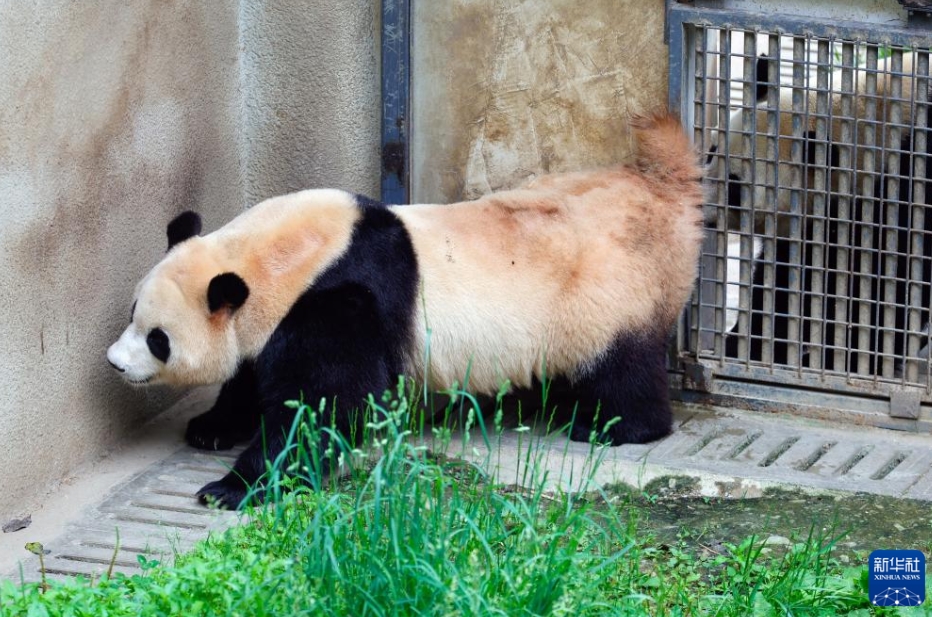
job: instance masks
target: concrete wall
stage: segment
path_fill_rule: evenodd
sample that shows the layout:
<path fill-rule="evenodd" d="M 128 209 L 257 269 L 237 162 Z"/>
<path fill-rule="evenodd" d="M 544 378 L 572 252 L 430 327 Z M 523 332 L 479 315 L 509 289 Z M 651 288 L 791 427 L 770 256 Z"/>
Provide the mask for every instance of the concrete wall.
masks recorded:
<path fill-rule="evenodd" d="M 414 0 L 412 82 L 412 192 L 415 202 L 448 202 L 514 186 L 541 172 L 574 170 L 617 163 L 629 155 L 632 143 L 626 124 L 631 115 L 666 106 L 667 94 L 666 48 L 663 44 L 664 0 L 451 0 L 433 2 Z"/>
<path fill-rule="evenodd" d="M 134 390 L 123 384 L 105 361 L 104 351 L 128 321 L 133 284 L 164 254 L 164 225 L 176 212 L 193 207 L 203 214 L 207 229 L 215 228 L 258 199 L 291 189 L 328 184 L 375 195 L 378 188 L 378 0 L 329 0 L 284 2 L 159 0 L 73 2 L 69 0 L 0 0 L 0 283 L 0 470 L 0 524 L 40 506 L 43 495 L 77 465 L 101 454 L 180 394 L 163 389 Z"/>
<path fill-rule="evenodd" d="M 307 188 L 312 184 L 356 191 L 377 198 L 379 193 L 380 143 L 379 0 L 272 0 L 268 1 L 242 0 L 241 25 L 245 153 L 249 161 L 247 173 L 247 198 L 250 203 L 285 192 Z"/>

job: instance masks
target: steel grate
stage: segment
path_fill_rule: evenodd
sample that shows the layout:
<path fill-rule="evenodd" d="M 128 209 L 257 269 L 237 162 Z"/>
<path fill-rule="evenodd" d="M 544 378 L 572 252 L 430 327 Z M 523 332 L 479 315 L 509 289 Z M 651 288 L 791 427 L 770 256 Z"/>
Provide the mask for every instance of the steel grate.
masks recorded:
<path fill-rule="evenodd" d="M 704 12 L 675 5 L 671 10 L 671 57 L 682 57 L 671 77 L 671 90 L 706 157 L 709 201 L 706 208 L 707 235 L 696 292 L 684 320 L 677 346 L 678 356 L 688 367 L 684 386 L 715 393 L 718 380 L 739 380 L 803 389 L 894 399 L 892 416 L 919 419 L 921 404 L 932 402 L 932 374 L 928 360 L 930 305 L 932 301 L 932 152 L 929 51 L 932 40 L 877 26 L 860 29 L 816 20 L 770 25 L 736 10 Z"/>
<path fill-rule="evenodd" d="M 88 512 L 62 536 L 44 546 L 50 553 L 44 557 L 46 574 L 53 577 L 76 577 L 98 578 L 107 571 L 113 558 L 113 571 L 129 575 L 141 573 L 139 556 L 170 563 L 176 552 L 187 549 L 213 531 L 224 528 L 237 520 L 237 513 L 216 511 L 200 506 L 195 497 L 196 491 L 204 484 L 225 474 L 235 460 L 236 451 L 211 453 L 186 448 L 154 465 L 141 474 L 115 489 L 99 505 Z M 23 573 L 25 580 L 34 581 L 41 578 L 37 559 L 24 560 Z M 19 573 L 9 573 L 10 579 L 19 580 Z M 119 530 L 119 544 L 117 548 L 117 530 Z"/>

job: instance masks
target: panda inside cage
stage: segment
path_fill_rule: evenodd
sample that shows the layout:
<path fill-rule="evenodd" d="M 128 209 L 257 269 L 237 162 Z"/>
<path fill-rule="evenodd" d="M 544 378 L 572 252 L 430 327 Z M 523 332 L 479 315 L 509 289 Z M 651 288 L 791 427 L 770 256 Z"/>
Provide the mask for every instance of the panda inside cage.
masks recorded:
<path fill-rule="evenodd" d="M 707 237 L 697 289 L 688 316 L 688 334 L 683 342 L 691 355 L 730 374 L 792 374 L 808 378 L 810 383 L 918 388 L 925 398 L 932 392 L 928 359 L 932 257 L 932 159 L 929 48 L 822 36 L 695 25 L 685 51 L 693 64 L 685 83 L 696 142 L 707 155 L 708 201 L 706 212 Z"/>

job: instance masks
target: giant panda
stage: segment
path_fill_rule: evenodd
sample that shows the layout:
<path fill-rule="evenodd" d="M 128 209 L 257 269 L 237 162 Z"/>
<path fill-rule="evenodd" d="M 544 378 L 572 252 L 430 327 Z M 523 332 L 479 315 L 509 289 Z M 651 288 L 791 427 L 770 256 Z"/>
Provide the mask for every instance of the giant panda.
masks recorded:
<path fill-rule="evenodd" d="M 814 170 L 839 167 L 839 152 L 846 144 L 833 142 L 840 137 L 842 117 L 856 120 L 854 168 L 847 217 L 839 217 L 837 172 L 826 189 L 824 232 L 817 238 L 810 220 L 803 218 L 799 238 L 789 238 L 785 217 L 779 214 L 771 254 L 757 256 L 753 266 L 747 360 L 761 361 L 765 314 L 769 313 L 772 363 L 898 378 L 907 358 L 907 331 L 917 332 L 929 319 L 930 287 L 932 283 L 932 213 L 927 213 L 921 226 L 913 218 L 916 207 L 926 207 L 932 194 L 927 187 L 921 200 L 912 191 L 919 184 L 928 185 L 928 150 L 932 135 L 927 135 L 925 151 L 916 151 L 911 140 L 930 125 L 929 106 L 917 109 L 912 77 L 917 55 L 909 53 L 903 55 L 899 93 L 893 89 L 890 57 L 879 61 L 875 95 L 867 95 L 863 70 L 854 71 L 856 93 L 850 115 L 841 114 L 841 98 L 833 95 L 831 134 L 821 153 L 830 157 L 830 162 L 814 160 L 809 142 L 817 133 L 810 128 L 802 141 L 806 187 L 812 188 Z M 788 135 L 791 102 L 787 89 L 780 92 L 781 135 Z M 815 342 L 823 344 L 819 363 L 814 363 L 805 343 L 815 331 L 810 328 L 816 320 L 821 324 Z M 726 356 L 739 358 L 737 324 L 726 339 Z M 791 316 L 789 282 L 797 280 L 800 314 Z M 789 190 L 777 190 L 776 210 L 780 213 L 790 212 Z M 780 166 L 790 166 L 789 139 L 780 139 Z M 741 180 L 732 174 L 728 192 L 730 206 L 738 205 L 736 185 Z M 797 341 L 789 335 L 789 318 L 802 318 Z M 822 311 L 817 320 L 809 311 L 813 299 L 821 299 Z M 772 265 L 773 286 L 764 284 L 765 265 Z M 847 286 L 838 293 L 839 273 L 848 273 Z M 909 307 L 916 309 L 918 323 L 907 324 Z M 766 77 L 766 57 L 757 64 L 758 76 Z M 768 112 L 766 107 L 756 111 L 759 128 Z M 799 343 L 798 357 L 790 358 L 788 352 L 792 343 Z M 843 315 L 854 324 L 836 323 L 836 315 Z M 875 161 L 868 163 L 866 153 L 876 150 Z M 808 104 L 815 112 L 815 95 L 810 93 Z M 866 113 L 868 100 L 876 106 L 873 114 Z M 755 231 L 761 233 L 762 218 L 756 219 Z M 762 102 L 767 93 L 758 86 L 758 94 Z M 811 213 L 812 203 L 809 199 L 803 214 Z M 816 248 L 821 248 L 821 259 L 813 259 Z M 771 294 L 771 303 L 765 307 L 764 295 Z M 809 127 L 814 126 L 815 114 L 809 116 Z"/>
<path fill-rule="evenodd" d="M 775 216 L 776 237 L 790 236 L 790 214 L 812 213 L 814 196 L 821 194 L 838 194 L 843 173 L 842 158 L 849 157 L 848 165 L 855 171 L 848 188 L 854 192 L 864 192 L 865 177 L 870 177 L 875 190 L 879 190 L 880 176 L 886 163 L 879 154 L 881 145 L 890 140 L 895 130 L 902 139 L 908 138 L 915 108 L 914 80 L 916 53 L 903 53 L 899 81 L 895 84 L 892 57 L 878 59 L 873 91 L 868 91 L 868 69 L 858 66 L 851 71 L 852 96 L 842 95 L 843 70 L 838 68 L 828 76 L 828 92 L 821 97 L 811 84 L 802 89 L 780 84 L 775 60 L 765 55 L 759 57 L 749 79 L 755 90 L 756 101 L 752 109 L 737 109 L 729 115 L 727 130 L 720 130 L 707 158 L 711 174 L 722 181 L 727 205 L 725 224 L 729 230 L 740 230 L 742 213 L 749 213 L 755 234 L 763 234 L 767 216 Z M 719 211 L 713 207 L 706 212 L 706 225 L 715 226 Z M 825 185 L 816 190 L 816 180 L 820 170 Z"/>
<path fill-rule="evenodd" d="M 197 448 L 225 449 L 240 441 L 252 440 L 226 476 L 201 488 L 199 499 L 235 508 L 279 452 L 295 412 L 283 404 L 286 400 L 327 401 L 328 420 L 348 439 L 369 393 L 381 394 L 404 374 L 437 391 L 468 381 L 470 391 L 495 394 L 507 381 L 517 389 L 550 377 L 565 379 L 581 405 L 570 438 L 587 441 L 593 430 L 603 444 L 641 443 L 661 438 L 671 431 L 666 361 L 668 338 L 693 286 L 703 234 L 701 169 L 688 139 L 675 117 L 655 114 L 632 122 L 638 150 L 632 165 L 596 171 L 542 176 L 522 188 L 450 205 L 385 206 L 341 190 L 307 190 L 262 201 L 212 233 L 200 236 L 200 218 L 185 212 L 168 225 L 169 251 L 135 288 L 131 322 L 107 353 L 108 362 L 131 384 L 223 384 L 214 407 L 190 421 L 185 439 Z"/>

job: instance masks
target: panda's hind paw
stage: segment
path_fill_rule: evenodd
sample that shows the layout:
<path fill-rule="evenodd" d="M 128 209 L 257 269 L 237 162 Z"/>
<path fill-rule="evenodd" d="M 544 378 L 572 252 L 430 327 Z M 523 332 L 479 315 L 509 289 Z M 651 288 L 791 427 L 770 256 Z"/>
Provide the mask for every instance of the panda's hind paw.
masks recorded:
<path fill-rule="evenodd" d="M 644 425 L 634 425 L 630 423 L 624 423 L 616 421 L 597 433 L 591 424 L 577 420 L 570 429 L 569 437 L 572 441 L 588 443 L 601 446 L 617 446 L 625 444 L 642 444 L 652 442 L 667 436 L 671 433 L 671 426 L 660 423 Z"/>
<path fill-rule="evenodd" d="M 626 443 L 622 440 L 616 440 L 616 436 L 607 431 L 603 431 L 597 434 L 595 433 L 591 424 L 578 422 L 571 426 L 569 437 L 571 441 L 587 443 L 594 445 L 614 446 Z"/>

